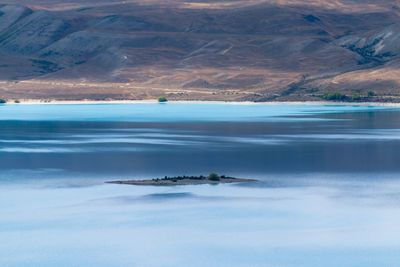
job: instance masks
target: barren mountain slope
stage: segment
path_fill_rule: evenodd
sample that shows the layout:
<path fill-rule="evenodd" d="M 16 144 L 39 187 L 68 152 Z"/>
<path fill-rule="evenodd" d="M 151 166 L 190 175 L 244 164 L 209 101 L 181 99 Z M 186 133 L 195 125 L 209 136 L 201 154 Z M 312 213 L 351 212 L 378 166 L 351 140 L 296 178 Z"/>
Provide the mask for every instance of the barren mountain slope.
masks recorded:
<path fill-rule="evenodd" d="M 265 1 L 260 0 L 242 1 L 191 1 L 169 0 L 161 4 L 151 0 L 118 1 L 106 0 L 87 1 L 77 0 L 56 1 L 52 0 L 0 0 L 0 97 L 15 99 L 31 98 L 68 99 L 145 99 L 165 95 L 172 99 L 239 100 L 267 101 L 272 100 L 316 100 L 338 96 L 343 100 L 356 101 L 366 100 L 387 101 L 400 101 L 399 72 L 400 33 L 399 2 L 394 0 L 374 1 L 341 0 L 331 1 L 314 0 L 310 1 L 287 0 Z"/>

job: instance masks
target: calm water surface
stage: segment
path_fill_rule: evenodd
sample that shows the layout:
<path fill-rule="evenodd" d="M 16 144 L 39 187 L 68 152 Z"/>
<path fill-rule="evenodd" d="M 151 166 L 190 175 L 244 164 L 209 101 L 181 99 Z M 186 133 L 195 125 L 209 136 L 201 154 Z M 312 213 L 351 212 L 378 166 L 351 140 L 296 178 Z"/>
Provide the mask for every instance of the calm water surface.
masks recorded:
<path fill-rule="evenodd" d="M 387 107 L 295 105 L 168 104 L 101 105 L 0 105 L 0 266 L 82 266 L 113 267 L 128 266 L 274 266 L 290 267 L 339 266 L 343 267 L 398 266 L 400 258 L 400 109 Z M 105 180 L 116 179 L 147 178 L 166 175 L 205 174 L 212 172 L 259 179 L 257 184 L 177 187 L 169 188 L 124 186 L 104 184 Z"/>

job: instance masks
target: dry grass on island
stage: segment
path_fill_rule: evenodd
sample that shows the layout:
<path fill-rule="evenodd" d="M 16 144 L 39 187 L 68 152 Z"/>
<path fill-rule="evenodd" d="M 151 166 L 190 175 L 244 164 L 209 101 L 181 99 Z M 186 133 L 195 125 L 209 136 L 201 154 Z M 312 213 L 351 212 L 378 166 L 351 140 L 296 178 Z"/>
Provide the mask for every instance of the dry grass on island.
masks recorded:
<path fill-rule="evenodd" d="M 258 181 L 254 179 L 239 178 L 231 177 L 223 175 L 219 175 L 215 173 L 212 173 L 207 176 L 199 175 L 201 176 L 179 176 L 171 177 L 165 176 L 164 178 L 160 178 L 140 180 L 113 181 L 106 182 L 106 183 L 117 184 L 133 185 L 146 186 L 165 186 L 188 185 L 214 184 L 240 183 L 254 182 Z"/>

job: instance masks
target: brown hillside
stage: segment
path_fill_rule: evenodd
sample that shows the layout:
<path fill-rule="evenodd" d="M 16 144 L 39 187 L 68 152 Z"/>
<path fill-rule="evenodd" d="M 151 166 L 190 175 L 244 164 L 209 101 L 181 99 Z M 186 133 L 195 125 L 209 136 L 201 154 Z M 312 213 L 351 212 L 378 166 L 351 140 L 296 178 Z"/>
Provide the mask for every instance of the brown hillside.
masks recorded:
<path fill-rule="evenodd" d="M 119 1 L 115 0 L 68 0 L 64 1 L 44 0 L 0 0 L 0 97 L 16 99 L 31 98 L 48 99 L 145 99 L 165 95 L 171 99 L 238 100 L 270 101 L 275 100 L 320 100 L 326 93 L 339 93 L 348 96 L 347 100 L 400 101 L 399 73 L 400 33 L 399 2 L 394 0 L 368 1 L 346 0 L 326 1 L 318 0 L 310 1 L 288 0 L 264 1 L 260 0 L 192 1 L 168 0 L 160 4 L 154 0 Z"/>

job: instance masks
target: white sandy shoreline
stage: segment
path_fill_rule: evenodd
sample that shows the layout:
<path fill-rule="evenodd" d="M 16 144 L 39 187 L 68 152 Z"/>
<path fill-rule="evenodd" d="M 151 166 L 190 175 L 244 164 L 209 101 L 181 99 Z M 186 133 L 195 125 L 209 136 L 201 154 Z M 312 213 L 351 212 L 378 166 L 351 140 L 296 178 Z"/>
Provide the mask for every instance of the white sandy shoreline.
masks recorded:
<path fill-rule="evenodd" d="M 207 101 L 195 100 L 197 101 L 189 100 L 179 100 L 175 101 L 171 100 L 167 103 L 180 104 L 216 104 L 239 105 L 333 105 L 356 106 L 385 106 L 400 107 L 400 103 L 368 102 L 339 102 L 317 101 L 291 101 L 263 102 L 241 101 Z M 28 99 L 26 100 L 20 100 L 19 99 L 20 103 L 15 103 L 14 100 L 10 100 L 5 105 L 84 105 L 107 104 L 156 104 L 159 102 L 156 100 L 98 100 L 100 101 L 92 100 L 36 100 Z"/>

